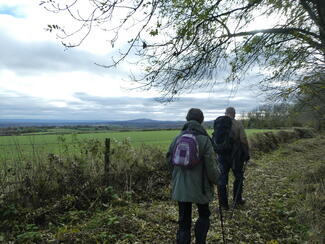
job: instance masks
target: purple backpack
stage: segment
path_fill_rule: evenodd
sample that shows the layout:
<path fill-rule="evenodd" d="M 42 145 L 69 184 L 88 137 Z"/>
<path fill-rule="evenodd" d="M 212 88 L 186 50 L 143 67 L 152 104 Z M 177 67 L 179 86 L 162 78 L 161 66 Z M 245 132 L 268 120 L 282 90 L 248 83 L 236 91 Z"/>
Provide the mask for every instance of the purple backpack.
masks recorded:
<path fill-rule="evenodd" d="M 172 164 L 176 166 L 180 166 L 188 168 L 192 168 L 193 167 L 201 162 L 199 155 L 199 148 L 197 140 L 193 132 L 189 131 L 184 131 L 178 138 L 175 144 L 172 154 L 171 160 Z"/>

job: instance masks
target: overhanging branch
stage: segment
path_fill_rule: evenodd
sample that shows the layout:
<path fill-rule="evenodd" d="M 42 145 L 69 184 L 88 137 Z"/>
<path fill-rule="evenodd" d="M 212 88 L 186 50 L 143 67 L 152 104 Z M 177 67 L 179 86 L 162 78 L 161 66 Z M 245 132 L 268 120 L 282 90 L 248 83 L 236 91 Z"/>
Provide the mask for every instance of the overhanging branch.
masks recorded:
<path fill-rule="evenodd" d="M 221 36 L 222 37 L 227 37 L 225 36 L 232 37 L 247 36 L 251 35 L 255 35 L 260 33 L 279 34 L 293 34 L 297 32 L 309 35 L 318 39 L 321 37 L 317 34 L 312 32 L 297 28 L 271 28 L 269 29 L 261 29 L 250 31 L 234 33 L 229 35 Z"/>

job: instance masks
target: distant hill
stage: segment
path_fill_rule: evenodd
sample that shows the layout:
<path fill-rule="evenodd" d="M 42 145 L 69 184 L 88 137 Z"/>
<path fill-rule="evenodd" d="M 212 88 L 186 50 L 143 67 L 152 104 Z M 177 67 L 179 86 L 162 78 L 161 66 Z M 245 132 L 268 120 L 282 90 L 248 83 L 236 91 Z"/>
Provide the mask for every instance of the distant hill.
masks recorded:
<path fill-rule="evenodd" d="M 92 121 L 78 120 L 48 120 L 26 119 L 0 119 L 0 128 L 17 127 L 42 127 L 59 126 L 57 127 L 66 126 L 111 126 L 123 128 L 134 129 L 178 129 L 182 127 L 185 121 L 164 121 L 147 119 L 139 119 L 120 121 L 104 121 L 96 120 Z M 208 121 L 204 124 L 208 124 L 213 123 Z"/>
<path fill-rule="evenodd" d="M 4 128 L 5 127 L 32 127 L 53 126 L 63 126 L 84 125 L 94 125 L 94 124 L 102 122 L 103 121 L 94 121 L 74 120 L 52 120 L 32 119 L 0 119 L 0 127 Z"/>
<path fill-rule="evenodd" d="M 181 121 L 162 121 L 146 119 L 140 119 L 121 121 L 101 121 L 93 120 L 95 121 L 73 120 L 47 120 L 25 119 L 0 119 L 0 128 L 17 127 L 34 127 L 65 126 L 110 126 L 126 128 L 144 128 L 148 129 L 150 128 L 154 129 L 163 128 L 179 128 L 185 122 Z"/>
<path fill-rule="evenodd" d="M 166 129 L 180 128 L 184 123 L 184 121 L 162 121 L 147 119 L 134 119 L 136 120 L 118 121 L 112 121 L 107 124 L 118 126 L 130 128 L 143 128 L 150 129 L 148 128 L 157 129 L 163 128 Z"/>

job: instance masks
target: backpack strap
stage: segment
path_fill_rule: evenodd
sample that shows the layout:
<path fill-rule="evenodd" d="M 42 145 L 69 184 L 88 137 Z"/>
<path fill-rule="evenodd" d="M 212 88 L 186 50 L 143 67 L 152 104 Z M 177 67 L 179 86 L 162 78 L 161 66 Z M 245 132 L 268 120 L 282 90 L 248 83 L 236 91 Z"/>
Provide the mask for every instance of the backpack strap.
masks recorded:
<path fill-rule="evenodd" d="M 202 182 L 201 183 L 202 191 L 203 195 L 206 195 L 205 184 L 205 179 L 204 181 L 205 176 L 204 172 L 206 171 L 205 163 L 203 159 L 202 160 L 202 173 L 201 177 L 202 175 L 201 180 Z M 207 140 L 204 146 L 204 148 L 206 148 L 207 144 Z M 208 138 L 211 142 L 211 139 L 209 135 L 207 135 Z"/>

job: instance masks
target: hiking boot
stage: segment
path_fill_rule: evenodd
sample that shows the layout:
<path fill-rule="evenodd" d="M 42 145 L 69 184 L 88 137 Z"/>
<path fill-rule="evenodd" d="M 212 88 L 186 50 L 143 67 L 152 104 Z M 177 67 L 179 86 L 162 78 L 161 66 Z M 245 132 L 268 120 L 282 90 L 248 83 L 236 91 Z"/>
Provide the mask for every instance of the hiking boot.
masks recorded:
<path fill-rule="evenodd" d="M 195 225 L 195 244 L 204 244 L 206 243 L 206 239 L 207 235 L 210 225 L 210 223 L 209 218 L 198 218 L 198 219 Z"/>
<path fill-rule="evenodd" d="M 235 203 L 234 201 L 234 206 L 238 205 L 242 205 L 241 206 L 245 204 L 246 202 L 247 201 L 243 198 L 240 199 L 238 199 Z"/>
<path fill-rule="evenodd" d="M 190 244 L 191 242 L 191 234 L 189 230 L 183 231 L 179 230 L 177 233 L 176 238 L 176 243 L 179 244 Z"/>
<path fill-rule="evenodd" d="M 246 202 L 247 201 L 243 198 L 239 200 L 235 203 L 239 205 L 244 205 Z"/>

